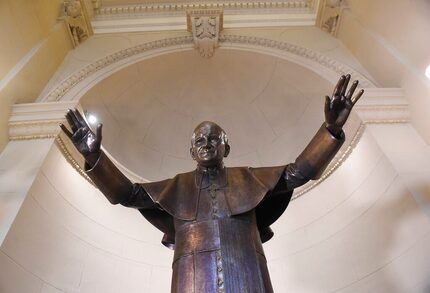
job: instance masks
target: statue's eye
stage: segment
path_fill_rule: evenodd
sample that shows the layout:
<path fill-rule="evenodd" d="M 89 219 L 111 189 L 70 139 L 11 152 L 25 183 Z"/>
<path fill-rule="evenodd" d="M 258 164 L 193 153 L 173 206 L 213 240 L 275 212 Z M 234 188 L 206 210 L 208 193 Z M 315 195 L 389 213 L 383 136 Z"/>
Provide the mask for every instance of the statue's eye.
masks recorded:
<path fill-rule="evenodd" d="M 202 145 L 204 143 L 204 139 L 203 138 L 199 138 L 195 140 L 195 144 L 198 145 Z"/>
<path fill-rule="evenodd" d="M 219 140 L 218 137 L 211 137 L 210 140 L 210 142 L 214 144 L 218 143 Z"/>

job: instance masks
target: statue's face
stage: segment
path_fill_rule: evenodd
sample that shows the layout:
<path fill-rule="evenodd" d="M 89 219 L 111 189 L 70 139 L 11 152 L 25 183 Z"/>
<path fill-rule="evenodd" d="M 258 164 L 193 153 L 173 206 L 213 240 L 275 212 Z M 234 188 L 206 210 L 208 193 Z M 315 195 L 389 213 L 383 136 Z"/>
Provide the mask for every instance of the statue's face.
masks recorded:
<path fill-rule="evenodd" d="M 193 159 L 200 165 L 206 167 L 214 167 L 220 165 L 224 157 L 227 157 L 229 150 L 229 145 L 225 140 L 225 136 L 224 132 L 221 127 L 214 123 L 206 121 L 198 125 L 194 131 L 193 136 L 191 142 L 191 147 L 190 152 Z"/>

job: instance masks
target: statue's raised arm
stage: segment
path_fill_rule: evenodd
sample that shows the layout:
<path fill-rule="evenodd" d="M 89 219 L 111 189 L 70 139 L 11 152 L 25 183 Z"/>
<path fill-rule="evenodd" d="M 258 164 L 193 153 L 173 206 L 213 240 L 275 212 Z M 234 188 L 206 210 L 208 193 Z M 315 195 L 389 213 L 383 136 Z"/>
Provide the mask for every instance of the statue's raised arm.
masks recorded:
<path fill-rule="evenodd" d="M 354 93 L 358 85 L 358 80 L 354 81 L 348 91 L 348 87 L 351 77 L 349 74 L 341 76 L 335 88 L 331 97 L 325 96 L 325 121 L 306 148 L 297 158 L 294 163 L 287 165 L 284 176 L 286 183 L 286 189 L 291 190 L 302 185 L 308 181 L 318 179 L 339 150 L 345 139 L 345 136 L 342 129 L 348 118 L 353 107 L 363 94 L 365 90 L 360 90 L 354 97 Z"/>
<path fill-rule="evenodd" d="M 60 127 L 73 143 L 77 150 L 82 154 L 85 159 L 85 169 L 86 173 L 100 190 L 112 204 L 121 204 L 125 206 L 133 207 L 137 206 L 144 209 L 154 209 L 155 207 L 153 202 L 143 189 L 137 184 L 133 184 L 111 161 L 104 153 L 101 149 L 102 131 L 102 124 L 98 125 L 95 134 L 91 129 L 79 111 L 75 109 L 67 112 L 66 117 L 67 121 L 70 126 L 72 133 L 65 125 L 61 124 Z"/>

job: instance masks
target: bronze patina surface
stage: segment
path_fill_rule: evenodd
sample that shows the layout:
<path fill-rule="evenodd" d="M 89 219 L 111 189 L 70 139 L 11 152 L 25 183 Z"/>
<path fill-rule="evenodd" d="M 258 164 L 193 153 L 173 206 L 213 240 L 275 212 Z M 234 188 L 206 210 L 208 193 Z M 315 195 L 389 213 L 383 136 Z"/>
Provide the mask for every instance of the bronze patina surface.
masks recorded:
<path fill-rule="evenodd" d="M 325 107 L 325 122 L 305 149 L 294 162 L 283 166 L 258 168 L 242 167 L 228 168 L 223 165 L 223 158 L 228 156 L 230 149 L 226 135 L 223 129 L 215 123 L 207 121 L 201 123 L 195 128 L 191 141 L 190 154 L 197 163 L 196 170 L 178 175 L 164 181 L 141 184 L 130 182 L 115 166 L 100 149 L 102 136 L 102 124 L 98 125 L 96 133 L 92 132 L 85 120 L 77 110 L 70 110 L 66 116 L 71 132 L 64 125 L 60 126 L 70 138 L 81 154 L 86 158 L 86 172 L 111 203 L 138 209 L 143 216 L 165 234 L 161 243 L 174 250 L 172 285 L 171 292 L 195 293 L 206 292 L 210 293 L 221 292 L 235 293 L 240 292 L 273 292 L 262 244 L 272 238 L 273 234 L 270 227 L 286 209 L 291 198 L 294 188 L 319 177 L 340 148 L 344 140 L 343 127 L 354 105 L 363 94 L 363 89 L 353 96 L 359 82 L 355 81 L 347 92 L 350 76 L 341 76 L 334 90 L 332 97 L 326 96 Z"/>

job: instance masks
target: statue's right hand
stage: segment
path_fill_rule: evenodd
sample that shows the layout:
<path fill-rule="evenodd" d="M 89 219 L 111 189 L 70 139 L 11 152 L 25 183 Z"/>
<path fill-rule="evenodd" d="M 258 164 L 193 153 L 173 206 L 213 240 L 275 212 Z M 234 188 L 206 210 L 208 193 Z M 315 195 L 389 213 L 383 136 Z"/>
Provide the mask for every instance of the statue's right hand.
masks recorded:
<path fill-rule="evenodd" d="M 100 155 L 100 151 L 102 135 L 102 123 L 97 126 L 96 134 L 93 132 L 85 120 L 79 112 L 80 111 L 76 110 L 69 110 L 66 115 L 66 118 L 71 128 L 72 132 L 71 132 L 62 124 L 59 125 L 64 132 L 71 140 L 76 148 L 84 157 L 87 163 L 92 167 L 97 161 Z"/>

